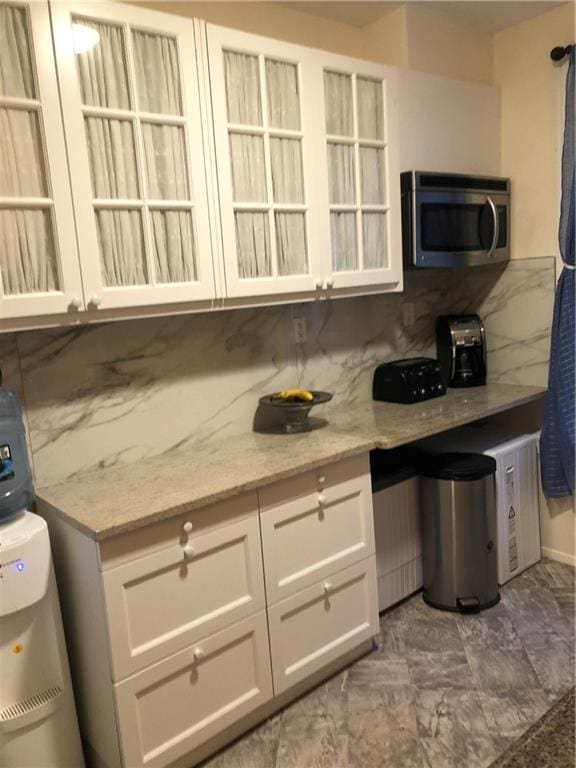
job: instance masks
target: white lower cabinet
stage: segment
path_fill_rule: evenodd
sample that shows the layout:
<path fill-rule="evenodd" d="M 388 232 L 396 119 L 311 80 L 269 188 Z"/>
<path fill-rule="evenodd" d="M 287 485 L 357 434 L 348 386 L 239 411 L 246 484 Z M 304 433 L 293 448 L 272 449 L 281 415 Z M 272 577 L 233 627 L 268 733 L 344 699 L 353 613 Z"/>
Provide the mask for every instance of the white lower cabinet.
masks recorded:
<path fill-rule="evenodd" d="M 272 692 L 265 611 L 262 611 L 156 664 L 116 685 L 115 690 L 123 765 L 161 768 L 176 760 L 271 698 Z"/>
<path fill-rule="evenodd" d="M 375 557 L 370 557 L 333 575 L 328 579 L 319 582 L 269 608 L 268 612 L 274 686 L 274 692 L 278 695 L 369 638 L 378 633 L 378 610 L 377 603 Z"/>
<path fill-rule="evenodd" d="M 378 630 L 374 534 L 368 455 L 346 459 L 263 488 L 96 542 L 40 502 L 41 513 L 49 519 L 52 545 L 55 553 L 82 734 L 90 764 L 110 768 L 189 768 L 318 681 L 342 660 L 363 653 Z"/>
<path fill-rule="evenodd" d="M 119 680 L 207 635 L 220 629 L 264 607 L 264 595 L 259 522 L 257 514 L 201 535 L 187 535 L 167 548 L 104 572 L 103 576 L 108 615 L 111 651 L 114 679 Z"/>
<path fill-rule="evenodd" d="M 259 496 L 267 598 L 269 604 L 273 604 L 329 575 L 374 553 L 374 531 L 369 460 L 365 456 L 351 458 L 275 484 L 260 490 Z"/>

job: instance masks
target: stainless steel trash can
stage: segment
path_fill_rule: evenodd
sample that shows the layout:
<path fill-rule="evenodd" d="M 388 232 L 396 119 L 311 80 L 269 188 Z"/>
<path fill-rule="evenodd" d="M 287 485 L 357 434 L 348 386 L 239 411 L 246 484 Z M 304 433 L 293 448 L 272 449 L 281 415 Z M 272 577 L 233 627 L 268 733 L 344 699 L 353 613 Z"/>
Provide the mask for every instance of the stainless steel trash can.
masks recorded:
<path fill-rule="evenodd" d="M 497 580 L 495 481 L 496 462 L 492 457 L 480 454 L 464 453 L 427 454 L 419 463 L 423 548 L 423 596 L 426 603 L 440 609 L 464 612 L 476 612 L 495 605 L 500 599 Z"/>

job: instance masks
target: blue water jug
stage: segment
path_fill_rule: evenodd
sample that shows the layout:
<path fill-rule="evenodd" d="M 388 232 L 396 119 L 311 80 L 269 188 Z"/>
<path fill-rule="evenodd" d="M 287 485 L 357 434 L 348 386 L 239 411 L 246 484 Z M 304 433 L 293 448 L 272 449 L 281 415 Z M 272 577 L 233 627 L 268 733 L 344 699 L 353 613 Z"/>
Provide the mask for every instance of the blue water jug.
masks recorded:
<path fill-rule="evenodd" d="M 25 430 L 20 403 L 16 393 L 4 387 L 0 387 L 0 524 L 21 511 L 30 507 L 34 497 L 32 476 L 27 451 Z"/>

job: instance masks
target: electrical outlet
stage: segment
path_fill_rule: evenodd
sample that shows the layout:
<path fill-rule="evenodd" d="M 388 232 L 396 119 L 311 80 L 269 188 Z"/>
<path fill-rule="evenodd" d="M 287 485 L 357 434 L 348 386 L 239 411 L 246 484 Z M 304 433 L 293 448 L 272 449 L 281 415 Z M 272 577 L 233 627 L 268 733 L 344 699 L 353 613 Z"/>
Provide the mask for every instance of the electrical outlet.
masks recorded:
<path fill-rule="evenodd" d="M 416 304 L 412 302 L 405 302 L 403 305 L 403 323 L 404 327 L 410 327 L 414 325 L 416 320 Z"/>
<path fill-rule="evenodd" d="M 293 323 L 294 339 L 296 344 L 302 344 L 306 341 L 307 335 L 306 323 L 305 318 L 301 317 L 293 317 Z"/>

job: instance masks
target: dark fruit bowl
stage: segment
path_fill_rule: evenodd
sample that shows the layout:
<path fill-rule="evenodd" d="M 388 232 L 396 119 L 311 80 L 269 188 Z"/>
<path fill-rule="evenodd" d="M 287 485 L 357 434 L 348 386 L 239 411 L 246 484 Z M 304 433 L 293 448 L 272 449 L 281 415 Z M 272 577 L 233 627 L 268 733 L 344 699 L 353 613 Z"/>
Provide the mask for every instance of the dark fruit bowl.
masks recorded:
<path fill-rule="evenodd" d="M 260 405 L 265 406 L 269 406 L 280 409 L 285 419 L 284 428 L 284 432 L 289 434 L 309 431 L 312 427 L 308 419 L 308 415 L 314 406 L 328 402 L 332 399 L 333 395 L 327 392 L 310 390 L 313 396 L 313 401 L 297 402 L 288 402 L 274 398 L 278 393 L 261 397 L 259 401 Z"/>

